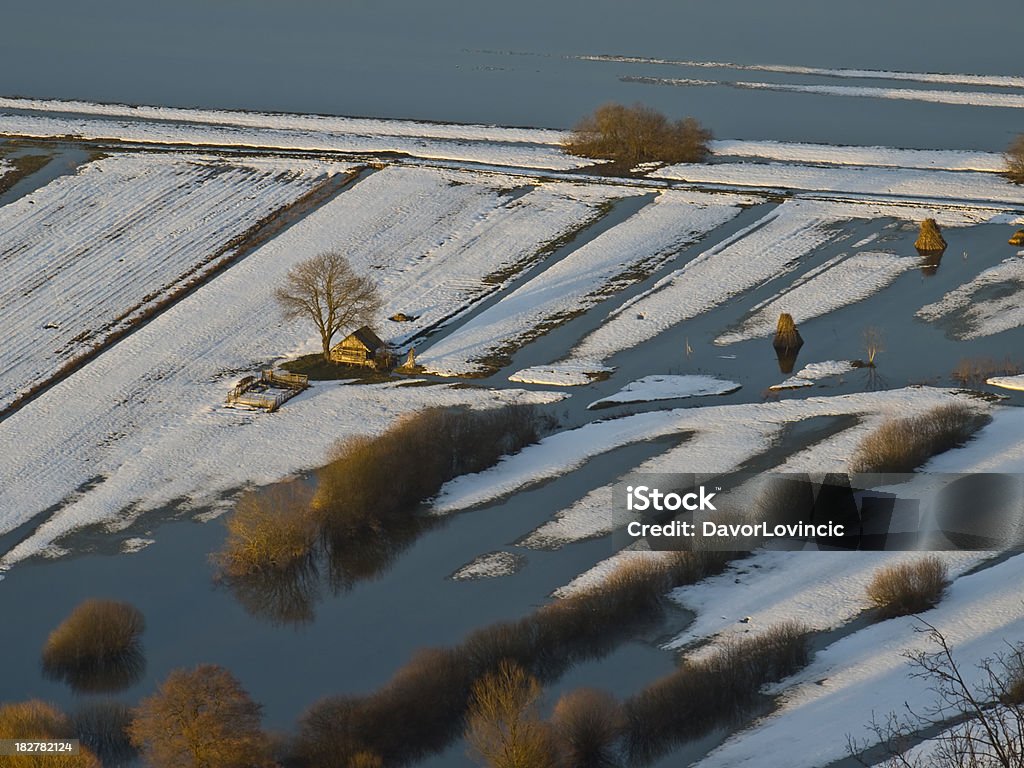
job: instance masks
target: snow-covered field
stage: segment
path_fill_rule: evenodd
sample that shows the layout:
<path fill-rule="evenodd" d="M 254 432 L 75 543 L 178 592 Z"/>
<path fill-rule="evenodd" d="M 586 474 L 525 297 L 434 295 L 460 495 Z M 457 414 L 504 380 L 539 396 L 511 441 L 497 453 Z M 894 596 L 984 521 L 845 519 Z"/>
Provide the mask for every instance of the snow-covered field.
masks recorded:
<path fill-rule="evenodd" d="M 586 310 L 605 297 L 641 279 L 688 245 L 737 214 L 744 198 L 672 191 L 659 194 L 653 203 L 570 254 L 432 347 L 419 360 L 429 371 L 445 375 L 455 375 L 487 370 L 484 358 L 520 346 L 550 327 Z"/>
<path fill-rule="evenodd" d="M 264 159 L 228 161 L 198 156 L 136 154 L 113 156 L 86 164 L 74 175 L 64 176 L 0 209 L 0 412 L 25 392 L 101 344 L 105 339 L 135 323 L 157 303 L 235 255 L 236 239 L 331 176 L 350 169 L 340 164 Z"/>
<path fill-rule="evenodd" d="M 1005 161 L 1003 155 L 998 153 L 961 150 L 929 150 L 907 149 L 873 146 L 869 147 L 829 145 L 768 141 L 733 140 L 718 140 L 711 143 L 715 157 L 729 158 L 734 157 L 765 159 L 800 164 L 827 165 L 849 165 L 863 167 L 889 167 L 906 169 L 967 170 L 998 173 L 1004 169 Z"/>
<path fill-rule="evenodd" d="M 913 257 L 900 257 L 889 252 L 860 252 L 848 257 L 844 254 L 803 275 L 790 286 L 756 307 L 737 329 L 724 333 L 716 339 L 715 344 L 725 345 L 754 338 L 767 338 L 774 332 L 779 315 L 784 312 L 791 314 L 797 324 L 807 321 L 869 297 L 887 287 L 902 273 L 920 265 L 921 259 Z"/>
<path fill-rule="evenodd" d="M 561 152 L 562 133 L 548 130 L 508 129 L 492 126 L 460 126 L 393 120 L 379 120 L 241 112 L 194 110 L 38 100 L 2 99 L 0 103 L 0 134 L 35 137 L 72 136 L 87 140 L 107 139 L 155 144 L 230 147 L 254 147 L 294 150 L 364 153 L 399 152 L 418 157 L 563 171 L 592 163 Z"/>
<path fill-rule="evenodd" d="M 740 187 L 837 193 L 901 200 L 950 200 L 981 205 L 1021 205 L 1020 187 L 993 173 L 906 168 L 809 165 L 777 162 L 755 163 L 749 161 L 712 164 L 686 164 L 667 167 L 653 173 L 655 177 Z"/>
<path fill-rule="evenodd" d="M 839 376 L 854 370 L 854 365 L 847 361 L 825 361 L 816 363 L 810 363 L 806 365 L 793 376 L 776 385 L 772 385 L 769 389 L 778 390 L 811 386 L 816 382 L 824 378 Z"/>
<path fill-rule="evenodd" d="M 432 404 L 491 404 L 511 399 L 550 400 L 558 395 L 429 387 L 317 385 L 274 414 L 238 412 L 220 406 L 234 381 L 292 348 L 304 332 L 281 321 L 272 293 L 290 266 L 324 249 L 343 245 L 357 268 L 386 274 L 404 267 L 404 279 L 428 287 L 428 274 L 440 283 L 470 273 L 479 276 L 502 262 L 487 248 L 474 255 L 472 238 L 463 250 L 450 248 L 449 273 L 436 269 L 428 255 L 453 233 L 468 231 L 503 201 L 497 189 L 473 184 L 469 175 L 458 185 L 442 174 L 412 169 L 392 169 L 372 174 L 247 257 L 0 423 L 0 442 L 21 448 L 0 466 L 0 530 L 8 531 L 49 507 L 58 508 L 33 534 L 5 556 L 4 566 L 45 549 L 58 537 L 83 524 L 112 521 L 180 499 L 196 503 L 216 501 L 220 494 L 246 484 L 271 482 L 320 462 L 333 442 L 347 434 L 378 431 L 402 412 Z M 570 207 L 574 214 L 587 215 L 588 206 Z M 392 293 L 386 276 L 382 282 L 386 299 Z"/>
<path fill-rule="evenodd" d="M 982 272 L 969 282 L 951 291 L 938 301 L 921 308 L 916 315 L 925 320 L 949 324 L 949 334 L 961 339 L 973 339 L 991 335 L 1024 325 L 1024 258 L 1013 256 Z"/>
<path fill-rule="evenodd" d="M 652 375 L 631 382 L 618 392 L 595 401 L 587 407 L 592 409 L 603 405 L 643 402 L 726 394 L 736 391 L 741 387 L 738 383 L 703 375 Z"/>

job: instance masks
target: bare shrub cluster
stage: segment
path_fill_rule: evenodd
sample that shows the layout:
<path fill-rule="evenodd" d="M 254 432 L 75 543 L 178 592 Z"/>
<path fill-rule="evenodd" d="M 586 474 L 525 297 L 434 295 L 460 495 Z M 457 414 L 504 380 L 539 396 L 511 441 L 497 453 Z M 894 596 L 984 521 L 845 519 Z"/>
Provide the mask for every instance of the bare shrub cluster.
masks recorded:
<path fill-rule="evenodd" d="M 883 719 L 873 718 L 869 726 L 875 738 L 861 742 L 848 737 L 848 752 L 861 765 L 884 765 L 896 768 L 1020 768 L 1024 761 L 1024 644 L 1009 644 L 1006 652 L 981 660 L 976 673 L 959 668 L 947 638 L 934 626 L 920 619 L 920 626 L 916 631 L 924 633 L 936 650 L 907 653 L 914 670 L 912 676 L 928 681 L 936 697 L 935 702 L 921 712 L 906 706 L 902 713 L 891 713 Z M 914 750 L 923 735 L 937 731 L 924 750 Z"/>
<path fill-rule="evenodd" d="M 949 583 L 947 567 L 944 562 L 933 554 L 912 563 L 900 563 L 882 568 L 876 572 L 867 587 L 867 595 L 882 619 L 919 613 L 935 606 L 941 599 Z"/>
<path fill-rule="evenodd" d="M 640 104 L 629 107 L 620 104 L 610 103 L 600 107 L 577 124 L 565 146 L 569 154 L 598 159 L 611 159 L 628 165 L 657 161 L 668 163 L 693 163 L 705 161 L 710 153 L 709 143 L 713 135 L 692 116 L 673 122 L 655 110 Z"/>
<path fill-rule="evenodd" d="M 937 407 L 921 415 L 890 420 L 864 438 L 851 461 L 852 472 L 875 473 L 898 473 L 911 472 L 933 456 L 961 445 L 975 432 L 990 421 L 990 417 L 964 404 L 956 403 Z"/>
<path fill-rule="evenodd" d="M 38 700 L 0 705 L 0 739 L 37 739 L 41 740 L 74 738 L 76 736 L 72 722 L 65 714 L 53 706 Z M 94 753 L 84 744 L 77 755 L 57 753 L 40 753 L 0 756 L 0 768 L 101 768 L 101 764 Z"/>
<path fill-rule="evenodd" d="M 951 373 L 951 378 L 962 386 L 970 386 L 982 383 L 989 378 L 996 376 L 1006 376 L 1020 374 L 1024 369 L 1020 364 L 1007 357 L 1001 361 L 990 358 L 983 358 L 978 357 L 961 359 Z"/>
<path fill-rule="evenodd" d="M 139 638 L 145 627 L 145 621 L 139 610 L 127 603 L 105 600 L 91 599 L 82 603 L 49 635 L 42 653 L 43 670 L 50 677 L 65 681 L 76 689 L 90 691 L 115 690 L 129 686 L 138 679 L 144 667 Z"/>
<path fill-rule="evenodd" d="M 296 750 L 305 764 L 331 768 L 348 768 L 348 760 L 362 751 L 379 756 L 386 766 L 408 764 L 444 748 L 462 729 L 471 702 L 474 681 L 499 673 L 502 663 L 511 663 L 539 681 L 554 680 L 576 661 L 603 654 L 627 636 L 663 616 L 665 594 L 672 588 L 720 571 L 734 553 L 699 553 L 679 552 L 660 558 L 640 558 L 622 565 L 599 584 L 548 604 L 519 620 L 496 623 L 471 632 L 456 648 L 427 650 L 416 655 L 387 685 L 365 697 L 332 697 L 315 704 L 302 718 Z"/>
<path fill-rule="evenodd" d="M 649 762 L 680 742 L 699 737 L 739 716 L 755 701 L 761 687 L 768 682 L 780 679 L 804 666 L 808 659 L 807 630 L 797 623 L 784 623 L 758 634 L 735 639 L 698 660 L 687 660 L 675 672 L 650 686 L 625 702 L 626 746 L 633 763 Z"/>
<path fill-rule="evenodd" d="M 562 696 L 555 705 L 551 722 L 560 755 L 561 768 L 615 768 L 620 762 L 618 743 L 624 732 L 625 722 L 621 705 L 610 693 L 594 689 L 585 688 L 572 691 Z"/>
<path fill-rule="evenodd" d="M 270 742 L 260 728 L 261 705 L 254 703 L 235 678 L 225 669 L 212 665 L 203 665 L 191 670 L 174 670 L 153 695 L 143 700 L 136 709 L 128 731 L 132 744 L 140 750 L 147 764 L 160 768 L 255 768 L 271 766 Z"/>
<path fill-rule="evenodd" d="M 543 420 L 532 405 L 510 405 L 488 410 L 430 408 L 405 416 L 382 435 L 353 437 L 338 444 L 328 463 L 317 472 L 315 492 L 304 482 L 293 482 L 243 496 L 226 522 L 228 535 L 224 548 L 215 558 L 223 575 L 252 597 L 260 596 L 260 583 L 253 594 L 250 576 L 268 572 L 292 577 L 293 586 L 305 582 L 318 542 L 325 541 L 332 561 L 344 560 L 340 581 L 358 578 L 361 555 L 368 555 L 363 571 L 375 574 L 383 557 L 386 563 L 392 530 L 401 538 L 421 503 L 436 494 L 445 482 L 463 473 L 477 472 L 495 464 L 502 455 L 515 452 L 537 440 Z"/>

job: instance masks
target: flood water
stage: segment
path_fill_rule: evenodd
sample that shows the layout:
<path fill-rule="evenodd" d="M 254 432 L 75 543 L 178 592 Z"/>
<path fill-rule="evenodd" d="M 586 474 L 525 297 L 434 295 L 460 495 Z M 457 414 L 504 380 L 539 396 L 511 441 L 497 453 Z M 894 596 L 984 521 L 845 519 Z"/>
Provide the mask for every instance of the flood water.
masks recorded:
<path fill-rule="evenodd" d="M 585 61 L 573 57 L 598 54 L 694 61 L 930 72 L 1023 75 L 1021 59 L 1008 22 L 1020 13 L 1018 0 L 928 1 L 876 4 L 741 0 L 569 0 L 504 3 L 463 0 L 181 0 L 174 2 L 124 0 L 51 0 L 47 3 L 8 3 L 0 29 L 0 94 L 212 108 L 232 108 L 557 127 L 567 127 L 600 103 L 642 101 L 673 115 L 695 114 L 721 137 L 800 140 L 855 144 L 1002 150 L 1020 127 L 1018 110 L 827 95 L 741 90 L 727 86 L 677 87 L 621 82 L 622 76 L 975 90 L 973 86 L 842 79 L 724 69 Z"/>

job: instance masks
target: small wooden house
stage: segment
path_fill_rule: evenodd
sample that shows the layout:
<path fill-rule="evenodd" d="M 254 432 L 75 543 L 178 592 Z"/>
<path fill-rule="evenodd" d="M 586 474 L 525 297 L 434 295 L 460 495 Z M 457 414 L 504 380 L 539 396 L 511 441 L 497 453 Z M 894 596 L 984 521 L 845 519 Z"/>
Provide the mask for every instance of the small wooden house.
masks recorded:
<path fill-rule="evenodd" d="M 331 359 L 336 362 L 349 365 L 375 367 L 386 365 L 386 361 L 389 356 L 388 346 L 367 326 L 363 326 L 349 335 L 331 349 Z"/>

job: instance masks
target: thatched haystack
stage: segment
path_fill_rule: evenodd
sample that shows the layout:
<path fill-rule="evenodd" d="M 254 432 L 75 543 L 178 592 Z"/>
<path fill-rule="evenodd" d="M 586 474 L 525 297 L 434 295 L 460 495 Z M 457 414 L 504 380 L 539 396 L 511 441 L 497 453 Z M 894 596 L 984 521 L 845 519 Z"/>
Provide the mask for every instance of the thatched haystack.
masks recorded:
<path fill-rule="evenodd" d="M 1024 247 L 1024 228 L 1016 232 L 1008 241 L 1011 246 Z"/>
<path fill-rule="evenodd" d="M 778 350 L 797 350 L 802 346 L 803 341 L 798 331 L 794 320 L 791 314 L 787 313 L 781 313 L 777 323 L 777 328 L 772 345 Z"/>
<path fill-rule="evenodd" d="M 927 218 L 922 221 L 920 226 L 919 235 L 915 243 L 915 248 L 922 253 L 933 253 L 942 251 L 948 246 L 941 234 L 939 226 L 934 218 Z"/>

